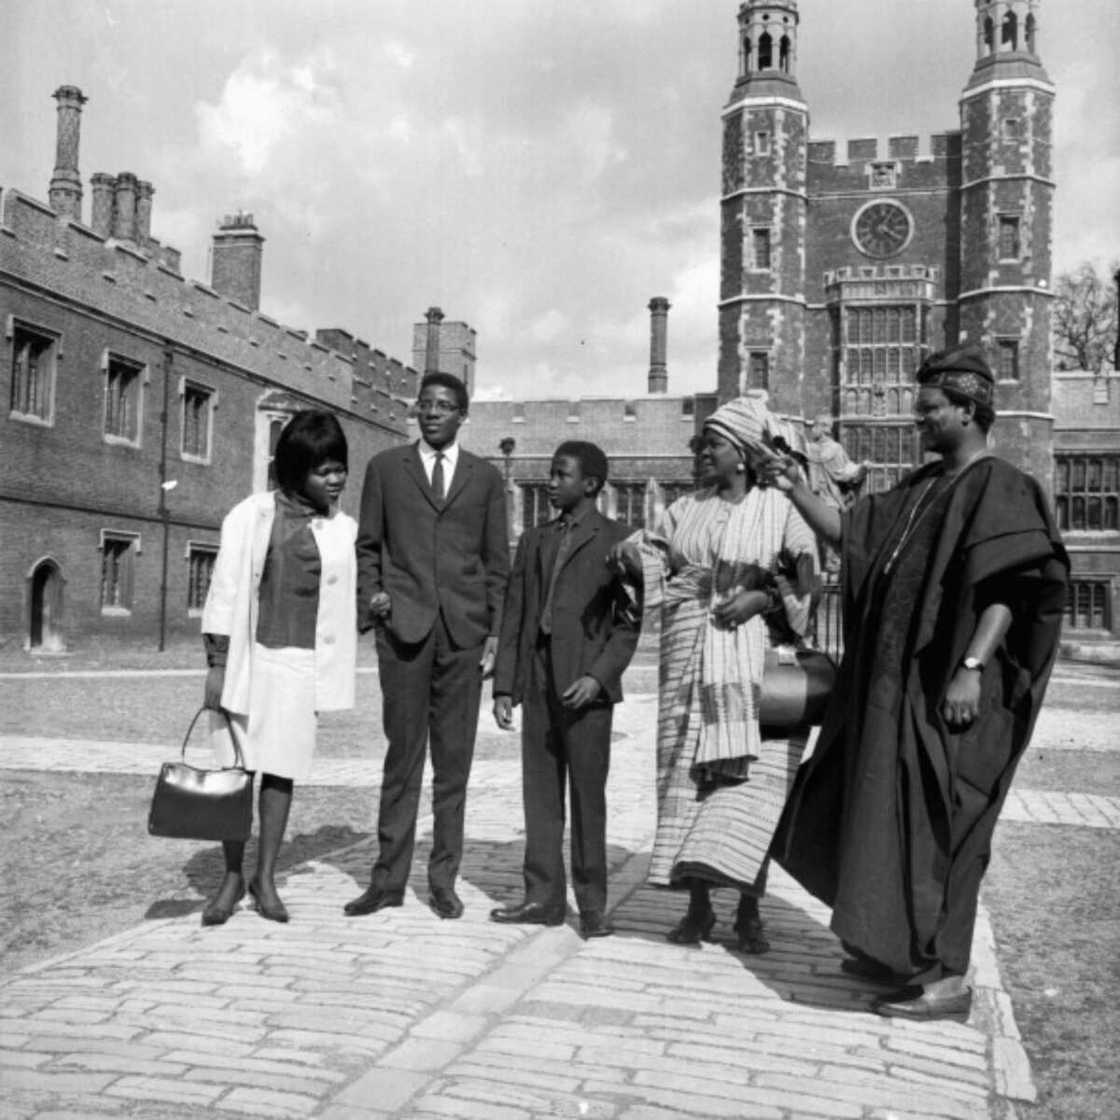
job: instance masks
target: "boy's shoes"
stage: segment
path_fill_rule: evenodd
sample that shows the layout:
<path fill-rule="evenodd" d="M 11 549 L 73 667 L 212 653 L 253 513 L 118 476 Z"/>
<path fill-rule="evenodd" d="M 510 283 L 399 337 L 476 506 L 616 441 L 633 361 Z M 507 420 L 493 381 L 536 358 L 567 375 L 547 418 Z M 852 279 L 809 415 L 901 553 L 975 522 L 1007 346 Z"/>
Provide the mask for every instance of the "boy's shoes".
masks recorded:
<path fill-rule="evenodd" d="M 565 915 L 565 906 L 548 905 L 538 902 L 527 901 L 520 904 L 493 909 L 490 914 L 490 920 L 503 924 L 539 924 L 549 926 L 558 926 L 564 923 Z"/>
<path fill-rule="evenodd" d="M 361 916 L 373 913 L 383 908 L 390 907 L 400 907 L 403 903 L 403 892 L 385 890 L 371 885 L 358 897 L 345 904 L 344 913 L 348 916 Z"/>
<path fill-rule="evenodd" d="M 589 911 L 580 914 L 580 934 L 585 939 L 598 938 L 610 936 L 615 932 L 614 928 L 606 919 L 602 911 Z"/>
<path fill-rule="evenodd" d="M 457 919 L 461 917 L 464 911 L 464 905 L 452 887 L 430 887 L 429 906 L 441 919 Z"/>

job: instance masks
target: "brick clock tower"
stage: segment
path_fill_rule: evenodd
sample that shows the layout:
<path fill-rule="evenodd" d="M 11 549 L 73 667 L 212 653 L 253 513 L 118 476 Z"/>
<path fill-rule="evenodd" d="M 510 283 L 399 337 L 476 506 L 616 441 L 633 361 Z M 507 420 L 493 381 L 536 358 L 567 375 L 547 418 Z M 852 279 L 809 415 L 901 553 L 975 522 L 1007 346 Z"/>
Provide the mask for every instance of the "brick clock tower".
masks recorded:
<path fill-rule="evenodd" d="M 960 101 L 960 128 L 923 139 L 915 135 L 850 139 L 842 150 L 835 140 L 809 138 L 809 110 L 796 78 L 799 15 L 796 0 L 745 0 L 738 13 L 739 73 L 723 115 L 719 399 L 765 388 L 776 411 L 798 418 L 831 412 L 852 458 L 873 462 L 872 487 L 885 488 L 921 459 L 912 419 L 914 371 L 928 352 L 966 340 L 982 343 L 999 380 L 995 445 L 999 453 L 1046 481 L 1050 474 L 1050 244 L 1052 224 L 1051 134 L 1053 90 L 1037 54 L 1039 0 L 976 0 L 977 60 Z"/>

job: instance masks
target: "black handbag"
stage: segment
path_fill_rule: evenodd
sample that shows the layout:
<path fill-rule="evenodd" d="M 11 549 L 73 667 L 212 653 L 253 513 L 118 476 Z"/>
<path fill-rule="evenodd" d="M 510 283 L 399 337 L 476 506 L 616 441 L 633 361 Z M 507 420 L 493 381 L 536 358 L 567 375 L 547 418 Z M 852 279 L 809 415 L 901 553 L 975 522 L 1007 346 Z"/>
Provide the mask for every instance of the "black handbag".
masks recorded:
<path fill-rule="evenodd" d="M 786 729 L 821 723 L 836 681 L 837 666 L 830 656 L 817 650 L 781 647 L 766 649 L 759 705 L 759 723 L 765 728 Z"/>
<path fill-rule="evenodd" d="M 181 839 L 245 841 L 251 833 L 253 776 L 244 769 L 243 758 L 227 713 L 222 712 L 235 754 L 235 766 L 213 770 L 200 769 L 187 764 L 185 757 L 191 734 L 205 706 L 195 714 L 184 737 L 180 760 L 164 763 L 157 779 L 148 819 L 148 830 L 151 835 Z"/>

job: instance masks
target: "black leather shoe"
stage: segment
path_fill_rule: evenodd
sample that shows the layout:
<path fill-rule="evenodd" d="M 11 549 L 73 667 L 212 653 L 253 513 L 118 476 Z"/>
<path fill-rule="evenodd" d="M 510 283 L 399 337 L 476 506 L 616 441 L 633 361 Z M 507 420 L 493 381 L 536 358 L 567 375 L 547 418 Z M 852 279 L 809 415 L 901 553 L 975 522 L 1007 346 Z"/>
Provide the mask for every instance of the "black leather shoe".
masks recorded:
<path fill-rule="evenodd" d="M 505 924 L 537 924 L 549 926 L 558 926 L 563 924 L 565 917 L 565 910 L 563 906 L 548 905 L 538 902 L 524 902 L 520 904 L 495 909 L 490 912 L 490 919 L 495 922 Z"/>
<path fill-rule="evenodd" d="M 457 919 L 461 917 L 464 911 L 463 903 L 453 888 L 447 887 L 430 887 L 429 904 L 430 908 L 442 919 Z"/>
<path fill-rule="evenodd" d="M 615 932 L 614 928 L 606 919 L 602 911 L 591 911 L 580 914 L 579 928 L 581 936 L 585 939 L 598 938 L 610 936 Z"/>
<path fill-rule="evenodd" d="M 969 989 L 946 995 L 927 994 L 920 986 L 909 986 L 873 1002 L 872 1008 L 878 1015 L 921 1021 L 948 1019 L 960 1022 L 967 1021 L 971 1009 L 972 993 Z"/>
<path fill-rule="evenodd" d="M 400 907 L 403 903 L 403 892 L 389 891 L 376 887 L 370 886 L 359 896 L 344 905 L 344 913 L 348 916 L 361 916 L 370 914 L 387 907 Z"/>
<path fill-rule="evenodd" d="M 840 963 L 840 969 L 846 974 L 878 984 L 897 986 L 903 979 L 897 975 L 888 967 L 868 958 L 853 958 L 843 958 Z"/>

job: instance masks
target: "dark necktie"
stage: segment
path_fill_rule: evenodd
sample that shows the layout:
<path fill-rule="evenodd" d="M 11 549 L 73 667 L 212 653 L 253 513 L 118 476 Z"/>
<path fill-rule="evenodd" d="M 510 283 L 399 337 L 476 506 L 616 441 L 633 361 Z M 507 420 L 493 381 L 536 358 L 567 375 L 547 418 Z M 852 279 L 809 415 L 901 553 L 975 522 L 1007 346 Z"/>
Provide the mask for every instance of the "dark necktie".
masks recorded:
<path fill-rule="evenodd" d="M 443 468 L 444 455 L 442 451 L 437 451 L 433 467 L 431 481 L 431 486 L 435 495 L 440 502 L 444 501 L 445 495 L 444 466 Z"/>
<path fill-rule="evenodd" d="M 552 622 L 553 602 L 558 576 L 567 555 L 570 550 L 572 521 L 565 517 L 559 522 L 558 529 L 560 537 L 549 578 L 548 588 L 545 602 L 541 614 L 540 629 L 543 634 L 550 635 L 552 631 Z"/>

